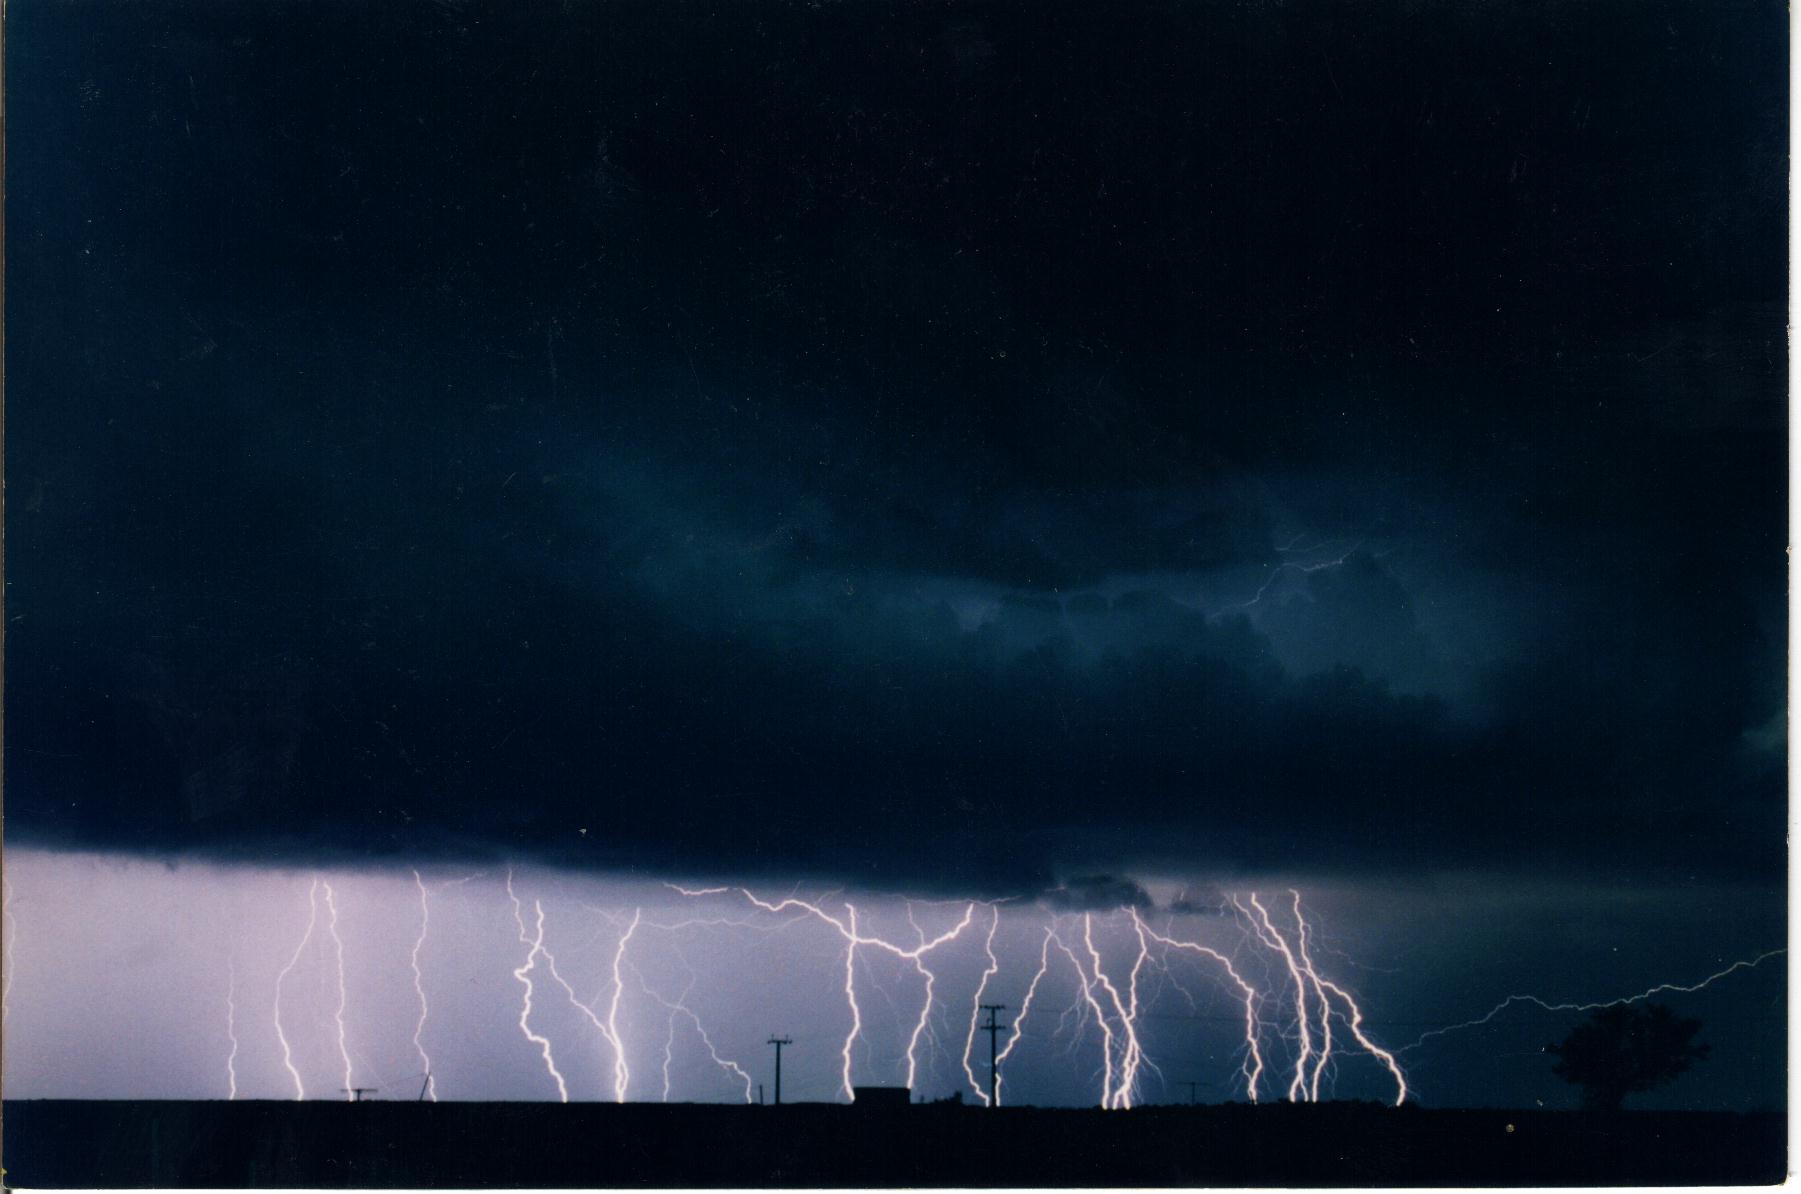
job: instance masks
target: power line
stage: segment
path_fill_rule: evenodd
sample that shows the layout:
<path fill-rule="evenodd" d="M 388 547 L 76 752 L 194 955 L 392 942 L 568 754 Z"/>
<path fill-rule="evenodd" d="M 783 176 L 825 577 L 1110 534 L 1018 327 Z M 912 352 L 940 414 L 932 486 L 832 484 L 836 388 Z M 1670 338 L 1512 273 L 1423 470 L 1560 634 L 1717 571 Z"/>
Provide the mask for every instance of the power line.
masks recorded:
<path fill-rule="evenodd" d="M 1011 1030 L 1007 1027 L 998 1023 L 996 1013 L 1005 1009 L 1005 1005 L 988 1005 L 984 1004 L 979 1007 L 988 1013 L 987 1021 L 979 1027 L 990 1035 L 990 1065 L 989 1104 L 990 1108 L 998 1106 L 998 1078 L 997 1039 L 999 1033 Z"/>
<path fill-rule="evenodd" d="M 782 1048 L 793 1043 L 790 1037 L 777 1037 L 772 1035 L 767 1043 L 775 1047 L 774 1102 L 778 1107 L 781 1103 L 781 1074 Z"/>

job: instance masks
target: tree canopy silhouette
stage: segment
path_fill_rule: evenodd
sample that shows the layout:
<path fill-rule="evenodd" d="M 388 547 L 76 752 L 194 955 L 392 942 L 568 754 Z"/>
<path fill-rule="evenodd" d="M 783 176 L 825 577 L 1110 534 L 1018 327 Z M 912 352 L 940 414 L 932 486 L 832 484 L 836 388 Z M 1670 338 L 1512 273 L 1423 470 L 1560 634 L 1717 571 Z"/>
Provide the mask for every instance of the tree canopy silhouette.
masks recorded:
<path fill-rule="evenodd" d="M 1598 1010 L 1560 1042 L 1547 1046 L 1548 1051 L 1559 1058 L 1553 1072 L 1583 1090 L 1584 1106 L 1600 1110 L 1618 1110 L 1627 1094 L 1644 1092 L 1671 1080 L 1708 1055 L 1710 1046 L 1693 1042 L 1703 1023 L 1699 1019 L 1678 1017 L 1665 1005 L 1615 1005 Z"/>

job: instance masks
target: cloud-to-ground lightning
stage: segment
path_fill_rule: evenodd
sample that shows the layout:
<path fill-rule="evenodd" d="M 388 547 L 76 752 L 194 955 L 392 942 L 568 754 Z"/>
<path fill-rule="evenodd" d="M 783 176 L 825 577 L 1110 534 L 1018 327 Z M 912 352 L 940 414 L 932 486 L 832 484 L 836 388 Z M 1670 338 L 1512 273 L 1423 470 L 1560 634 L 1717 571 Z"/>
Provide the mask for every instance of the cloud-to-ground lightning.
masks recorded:
<path fill-rule="evenodd" d="M 677 1015 L 686 1017 L 715 1065 L 744 1084 L 744 1102 L 753 1103 L 754 1082 L 750 1074 L 738 1063 L 721 1055 L 705 1025 L 686 1002 L 696 979 L 691 971 L 687 985 L 675 1000 L 670 1000 L 652 988 L 641 973 L 634 968 L 641 989 L 651 998 L 666 1008 L 670 1016 L 670 1034 L 666 1042 L 663 1072 L 663 1101 L 668 1102 L 671 1090 L 670 1069 L 673 1060 L 674 1028 Z"/>
<path fill-rule="evenodd" d="M 1552 1002 L 1535 995 L 1525 994 L 1509 995 L 1480 1017 L 1427 1031 L 1414 1041 L 1397 1049 L 1396 1053 L 1406 1053 L 1418 1048 L 1428 1040 L 1488 1023 L 1508 1008 L 1517 1004 L 1527 1004 L 1549 1012 L 1590 1011 L 1639 1002 L 1666 993 L 1695 993 L 1741 970 L 1752 969 L 1773 958 L 1787 953 L 1787 948 L 1775 948 L 1749 959 L 1736 961 L 1692 984 L 1660 983 L 1640 992 L 1611 999 L 1589 1002 Z"/>
<path fill-rule="evenodd" d="M 1241 994 L 1245 1011 L 1244 1025 L 1246 1056 L 1241 1069 L 1245 1078 L 1247 1098 L 1254 1104 L 1258 1101 L 1258 1083 L 1264 1067 L 1259 1041 L 1260 1027 L 1257 1015 L 1258 992 L 1241 976 L 1228 957 L 1216 950 L 1197 943 L 1180 940 L 1158 933 L 1142 923 L 1135 908 L 1132 915 L 1139 923 L 1140 930 L 1152 939 L 1170 947 L 1199 954 L 1218 962 Z"/>
<path fill-rule="evenodd" d="M 419 1007 L 419 1012 L 411 1041 L 423 1067 L 423 1089 L 433 1102 L 438 1101 L 436 1087 L 430 1058 L 424 1047 L 422 1038 L 429 1011 L 421 967 L 421 953 L 425 944 L 429 927 L 429 907 L 426 888 L 418 871 L 414 869 L 412 873 L 418 890 L 420 917 L 418 935 L 412 948 L 410 960 L 414 987 Z"/>
<path fill-rule="evenodd" d="M 1299 892 L 1290 891 L 1298 944 L 1292 946 L 1253 892 L 1247 898 L 1256 915 L 1253 919 L 1234 898 L 1234 905 L 1248 918 L 1262 941 L 1282 956 L 1296 989 L 1296 1008 L 1300 1039 L 1294 1074 L 1287 1091 L 1290 1101 L 1319 1101 L 1321 1073 L 1332 1052 L 1331 1017 L 1335 1013 L 1328 995 L 1335 995 L 1344 1006 L 1340 1014 L 1358 1044 L 1389 1072 L 1396 1085 L 1395 1105 L 1405 1102 L 1408 1091 L 1405 1077 L 1394 1054 L 1377 1045 L 1363 1030 L 1363 1013 L 1347 989 L 1320 976 L 1308 951 L 1308 926 L 1302 912 Z M 1308 1005 L 1305 996 L 1309 986 L 1315 992 L 1319 1018 L 1320 1048 L 1311 1073 L 1306 1066 L 1312 1052 L 1313 1035 L 1308 1024 Z"/>
<path fill-rule="evenodd" d="M 1308 926 L 1301 913 L 1299 892 L 1291 892 L 1293 899 L 1293 914 L 1297 928 L 1297 947 L 1302 966 L 1315 992 L 1320 1012 L 1321 1045 L 1309 1085 L 1309 1098 L 1315 1102 L 1319 1101 L 1322 1078 L 1333 1051 L 1332 1022 L 1330 1005 L 1324 985 L 1313 963 L 1309 949 Z"/>
<path fill-rule="evenodd" d="M 619 1011 L 623 995 L 623 980 L 622 967 L 628 946 L 642 920 L 641 910 L 635 910 L 629 926 L 619 939 L 612 963 L 613 992 L 606 1023 L 606 1035 L 614 1050 L 614 1086 L 615 1102 L 625 1103 L 630 1080 L 630 1072 L 619 1024 Z"/>
<path fill-rule="evenodd" d="M 537 952 L 543 956 L 547 971 L 553 980 L 563 991 L 570 1005 L 582 1015 L 608 1045 L 612 1064 L 616 1101 L 624 1102 L 622 1091 L 629 1083 L 629 1071 L 626 1067 L 624 1045 L 617 1028 L 617 1010 L 622 981 L 619 968 L 630 931 L 618 943 L 613 970 L 613 984 L 614 996 L 611 1015 L 604 1021 L 593 1008 L 599 997 L 583 1003 L 572 984 L 560 972 L 556 958 L 544 941 L 543 914 L 540 906 Z"/>
<path fill-rule="evenodd" d="M 535 901 L 535 932 L 527 933 L 521 903 L 513 888 L 513 876 L 509 870 L 506 881 L 506 890 L 511 902 L 520 942 L 529 948 L 524 964 L 513 970 L 513 975 L 523 988 L 522 1003 L 518 1026 L 529 1042 L 539 1049 L 548 1074 L 555 1084 L 561 1102 L 569 1102 L 567 1083 L 555 1063 L 550 1040 L 534 1032 L 529 1023 L 534 991 L 530 974 L 543 950 L 544 916 L 541 901 Z"/>
<path fill-rule="evenodd" d="M 908 949 L 882 937 L 864 934 L 858 927 L 858 915 L 855 906 L 846 901 L 844 920 L 834 916 L 815 903 L 791 896 L 778 901 L 765 900 L 743 888 L 731 889 L 756 908 L 773 915 L 797 909 L 834 928 L 845 941 L 844 991 L 851 1023 L 840 1051 L 842 1089 L 847 1100 L 854 1101 L 853 1055 L 864 1026 L 856 991 L 856 961 L 859 948 L 867 947 L 885 952 L 898 959 L 914 963 L 927 980 L 920 1026 L 929 1013 L 935 976 L 922 964 L 924 957 L 959 937 L 973 921 L 975 902 L 966 903 L 963 916 L 953 928 L 929 940 L 921 932 L 919 943 Z M 910 1082 L 916 1073 L 916 1047 L 923 1028 L 916 1025 L 905 1056 Z M 671 889 L 689 898 L 724 894 L 726 889 L 688 889 L 670 884 Z"/>
<path fill-rule="evenodd" d="M 228 957 L 228 978 L 226 1003 L 227 1013 L 227 1035 L 229 1043 L 229 1050 L 226 1061 L 228 1085 L 228 1100 L 235 1100 L 238 1092 L 236 1065 L 239 1043 L 236 1031 L 236 974 L 235 959 Z"/>
<path fill-rule="evenodd" d="M 1291 890 L 1293 914 L 1297 925 L 1302 961 L 1319 996 L 1326 1055 L 1330 1053 L 1330 1002 L 1326 997 L 1328 992 L 1337 996 L 1345 1006 L 1345 1019 L 1353 1037 L 1361 1047 L 1386 1068 L 1396 1084 L 1395 1106 L 1399 1106 L 1406 1101 L 1408 1089 L 1405 1077 L 1394 1054 L 1375 1044 L 1362 1030 L 1363 1014 L 1360 1007 L 1345 989 L 1319 975 L 1308 953 L 1308 925 L 1302 913 L 1300 892 Z M 1318 1073 L 1316 1069 L 1312 1098 L 1318 1100 Z"/>
<path fill-rule="evenodd" d="M 895 894 L 766 897 L 741 888 L 671 889 L 702 908 L 664 898 L 612 910 L 582 903 L 598 920 L 567 925 L 509 871 L 504 884 L 515 931 L 494 934 L 521 995 L 509 1010 L 503 978 L 495 1001 L 497 1030 L 513 1019 L 560 1101 L 755 1097 L 741 1024 L 715 1019 L 715 944 L 737 957 L 743 934 L 802 935 L 797 944 L 813 962 L 789 973 L 816 985 L 777 996 L 786 1010 L 843 998 L 845 1021 L 830 1013 L 826 1042 L 802 1064 L 828 1070 L 837 1101 L 854 1101 L 857 1082 L 903 1082 L 921 1098 L 970 1091 L 981 1105 L 1017 1102 L 1024 1051 L 1034 1083 L 1054 1065 L 1078 1065 L 1074 1081 L 1099 1087 L 1090 1105 L 1128 1111 L 1157 1097 L 1158 1079 L 1186 1050 L 1216 1057 L 1218 1089 L 1253 1103 L 1325 1101 L 1352 1080 L 1397 1105 L 1411 1100 L 1406 1054 L 1441 1036 L 1492 1022 L 1516 1004 L 1552 1012 L 1582 1012 L 1705 988 L 1786 954 L 1782 948 L 1732 962 L 1696 981 L 1662 982 L 1616 998 L 1560 1002 L 1530 994 L 1511 994 L 1479 1017 L 1431 1029 L 1405 1047 L 1384 1046 L 1356 992 L 1325 969 L 1353 963 L 1334 949 L 1299 892 L 1238 891 L 1201 910 L 1179 896 L 1168 904 L 1099 903 L 1085 911 L 1054 900 L 1005 915 L 994 900 L 927 900 Z M 274 945 L 272 1021 L 291 1098 L 306 1099 L 329 1071 L 350 1092 L 388 1056 L 415 1056 L 424 1074 L 419 1098 L 441 1099 L 437 1070 L 467 1045 L 444 1038 L 445 1012 L 424 969 L 458 944 L 434 886 L 415 868 L 413 892 L 394 901 L 392 972 L 395 1016 L 363 1025 L 346 970 L 367 924 L 337 873 L 313 876 L 306 891 L 307 916 L 297 939 Z M 225 1062 L 211 1083 L 213 1098 L 253 1097 L 244 1015 L 256 1002 L 242 941 L 220 948 L 206 970 L 224 1003 L 224 1026 L 208 1029 Z M 1016 1005 L 987 1075 L 977 1054 L 983 1002 Z M 390 1052 L 354 1048 L 364 1031 L 391 1031 Z M 1208 1022 L 1215 1026 L 1166 1033 L 1162 1021 Z M 1220 912 L 1212 924 L 1183 918 Z M 580 1020 L 561 1009 L 558 987 Z M 755 944 L 754 956 L 782 958 Z"/>
<path fill-rule="evenodd" d="M 998 974 L 1000 966 L 994 951 L 994 943 L 1000 920 L 999 907 L 991 908 L 991 920 L 984 944 L 986 965 L 973 996 L 969 1027 L 962 1059 L 963 1069 L 968 1082 L 984 1105 L 988 1105 L 990 1099 L 987 1091 L 977 1079 L 972 1066 L 972 1056 L 982 1002 L 990 981 Z M 998 1054 L 995 1064 L 998 1072 Z"/>
<path fill-rule="evenodd" d="M 337 1046 L 343 1065 L 344 1089 L 346 1100 L 355 1100 L 353 1069 L 347 1041 L 347 1027 L 345 1018 L 348 999 L 343 942 L 338 932 L 338 913 L 333 889 L 328 881 L 322 883 L 328 912 L 328 930 L 334 949 L 338 1001 L 334 1012 Z"/>
<path fill-rule="evenodd" d="M 1141 921 L 1133 917 L 1137 950 L 1126 981 L 1128 995 L 1122 998 L 1118 988 L 1104 968 L 1101 955 L 1093 940 L 1093 913 L 1083 913 L 1083 943 L 1089 956 L 1096 982 L 1107 995 L 1120 1030 L 1118 1038 L 1121 1042 L 1116 1081 L 1110 1097 L 1103 1100 L 1103 1106 L 1115 1109 L 1130 1109 L 1136 1101 L 1140 1067 L 1157 1068 L 1145 1055 L 1138 1029 L 1140 976 L 1149 958 L 1149 946 Z"/>
<path fill-rule="evenodd" d="M 1025 1027 L 1039 984 L 1049 967 L 1049 950 L 1053 937 L 1053 929 L 1047 925 L 1042 942 L 1039 964 L 1029 983 L 1018 1013 L 1015 1017 L 1007 1044 L 995 1056 L 995 1100 L 997 1105 L 1003 1102 L 1004 1086 L 1004 1063 L 1023 1037 Z"/>
<path fill-rule="evenodd" d="M 1287 1091 L 1290 1103 L 1300 1101 L 1307 1096 L 1307 1063 L 1314 1053 L 1306 996 L 1307 986 L 1299 963 L 1289 943 L 1276 927 L 1255 893 L 1251 893 L 1247 899 L 1257 915 L 1252 924 L 1263 943 L 1280 954 L 1287 968 L 1295 994 L 1296 1018 L 1300 1040 L 1294 1072 Z"/>
<path fill-rule="evenodd" d="M 962 918 L 952 930 L 932 943 L 928 943 L 923 930 L 913 921 L 912 910 L 908 908 L 908 920 L 913 923 L 920 942 L 911 959 L 915 970 L 923 979 L 924 989 L 919 1016 L 909 1040 L 906 1052 L 906 1084 L 910 1090 L 917 1081 L 917 1052 L 919 1040 L 926 1030 L 933 1004 L 937 977 L 935 972 L 925 965 L 925 956 L 938 946 L 957 938 L 972 921 L 974 908 L 973 902 L 966 907 Z"/>
<path fill-rule="evenodd" d="M 308 900 L 309 916 L 304 933 L 292 956 L 276 977 L 273 1016 L 274 1026 L 282 1052 L 284 1065 L 294 1084 L 296 1101 L 305 1099 L 305 1087 L 298 1069 L 294 1066 L 291 1047 L 284 1030 L 281 1017 L 283 984 L 299 961 L 312 938 L 317 922 L 317 894 L 319 881 L 316 877 L 310 886 Z"/>
<path fill-rule="evenodd" d="M 1094 985 L 1073 949 L 1056 934 L 1053 925 L 1052 940 L 1069 960 L 1076 973 L 1080 999 L 1102 1032 L 1102 1080 L 1100 1105 L 1106 1109 L 1115 1106 L 1117 1098 L 1114 1033 L 1102 1005 L 1094 993 Z"/>
<path fill-rule="evenodd" d="M 848 929 L 843 931 L 846 939 L 845 992 L 848 1007 L 851 1014 L 851 1023 L 842 1050 L 842 1086 L 847 1099 L 854 1102 L 855 1097 L 852 1076 L 852 1050 L 862 1028 L 861 1010 L 856 1000 L 855 983 L 855 962 L 858 940 L 856 912 L 854 906 L 847 903 Z"/>

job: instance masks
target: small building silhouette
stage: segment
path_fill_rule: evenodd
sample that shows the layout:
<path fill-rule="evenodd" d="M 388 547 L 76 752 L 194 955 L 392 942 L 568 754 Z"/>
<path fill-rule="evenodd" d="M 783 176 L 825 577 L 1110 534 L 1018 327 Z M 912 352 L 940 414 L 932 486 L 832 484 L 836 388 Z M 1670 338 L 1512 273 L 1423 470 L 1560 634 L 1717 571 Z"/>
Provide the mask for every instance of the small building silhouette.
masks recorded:
<path fill-rule="evenodd" d="M 858 1086 L 853 1088 L 853 1105 L 859 1108 L 874 1109 L 904 1108 L 910 1105 L 911 1094 L 910 1088 L 893 1086 Z"/>

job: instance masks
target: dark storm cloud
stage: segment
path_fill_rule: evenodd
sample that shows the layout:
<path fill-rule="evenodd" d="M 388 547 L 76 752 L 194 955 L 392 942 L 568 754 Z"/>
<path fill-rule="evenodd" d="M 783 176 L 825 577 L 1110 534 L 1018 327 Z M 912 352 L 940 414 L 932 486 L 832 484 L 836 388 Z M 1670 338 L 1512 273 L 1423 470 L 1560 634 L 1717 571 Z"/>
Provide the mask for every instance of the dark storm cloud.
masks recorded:
<path fill-rule="evenodd" d="M 924 5 L 875 15 L 796 8 L 364 11 L 328 3 L 233 10 L 28 6 L 15 15 L 9 174 L 8 830 L 35 839 L 236 852 L 528 852 L 600 866 L 790 870 L 1032 893 L 1064 876 L 1190 858 L 1242 866 L 1775 868 L 1781 853 L 1782 415 L 1780 22 L 1772 14 L 1613 6 L 1532 17 L 1503 10 L 1307 16 L 1276 8 L 1037 14 Z"/>

